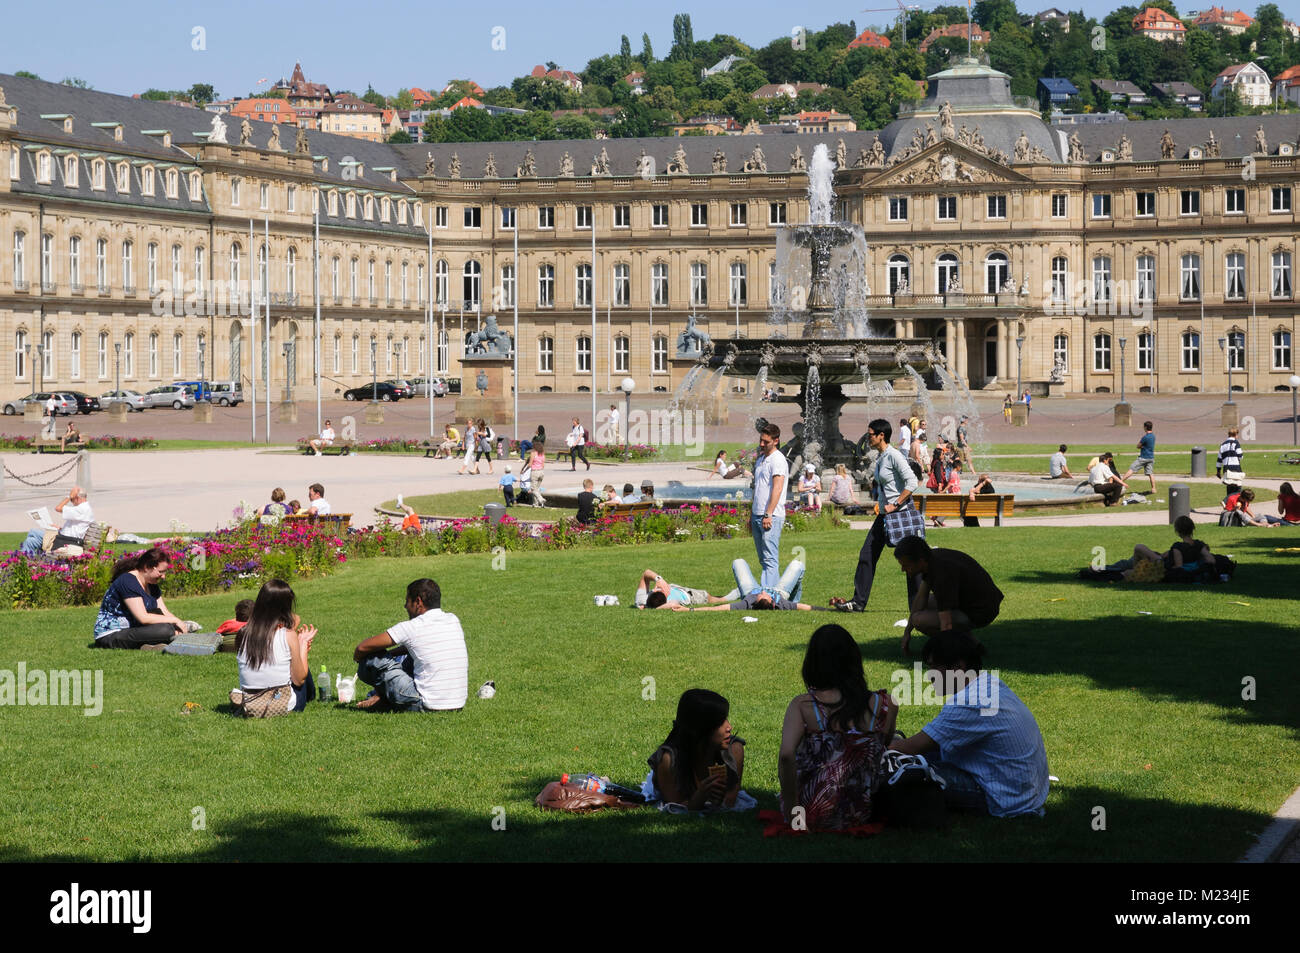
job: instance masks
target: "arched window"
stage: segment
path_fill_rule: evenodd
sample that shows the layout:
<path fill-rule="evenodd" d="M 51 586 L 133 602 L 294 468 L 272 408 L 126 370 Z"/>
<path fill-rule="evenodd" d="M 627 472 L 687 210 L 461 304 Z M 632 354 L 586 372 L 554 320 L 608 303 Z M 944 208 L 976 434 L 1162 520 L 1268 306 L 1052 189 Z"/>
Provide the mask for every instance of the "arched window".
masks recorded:
<path fill-rule="evenodd" d="M 1292 370 L 1292 356 L 1291 352 L 1292 342 L 1291 332 L 1283 327 L 1273 330 L 1272 337 L 1272 370 Z"/>
<path fill-rule="evenodd" d="M 554 294 L 555 278 L 554 265 L 544 264 L 538 267 L 538 306 L 548 308 L 554 306 Z"/>
<path fill-rule="evenodd" d="M 41 341 L 42 345 L 42 368 L 41 372 L 43 380 L 52 380 L 55 376 L 54 334 L 50 329 L 43 332 Z"/>
<path fill-rule="evenodd" d="M 1199 300 L 1201 292 L 1200 265 L 1200 256 L 1192 253 L 1181 255 L 1181 269 L 1180 296 L 1182 300 Z"/>
<path fill-rule="evenodd" d="M 1230 329 L 1226 335 L 1226 359 L 1227 367 L 1234 371 L 1246 371 L 1246 340 L 1244 332 L 1238 329 Z"/>
<path fill-rule="evenodd" d="M 1136 301 L 1145 303 L 1155 301 L 1155 257 L 1151 255 L 1139 255 L 1136 260 Z"/>
<path fill-rule="evenodd" d="M 241 261 L 241 246 L 237 243 L 231 243 L 229 254 L 228 279 L 232 287 L 232 291 L 238 291 L 238 285 L 240 281 Z"/>
<path fill-rule="evenodd" d="M 630 360 L 630 340 L 626 335 L 620 334 L 614 338 L 614 372 L 625 374 L 629 372 Z"/>
<path fill-rule="evenodd" d="M 183 376 L 183 336 L 179 331 L 173 334 L 173 376 L 178 378 Z"/>
<path fill-rule="evenodd" d="M 1181 347 L 1180 351 L 1181 361 L 1181 371 L 1198 371 L 1200 367 L 1200 334 L 1195 331 L 1187 330 L 1181 334 Z"/>
<path fill-rule="evenodd" d="M 481 296 L 481 266 L 477 261 L 471 260 L 466 262 L 463 268 L 463 285 L 462 289 L 464 305 L 467 309 L 477 310 L 480 306 Z"/>
<path fill-rule="evenodd" d="M 1292 285 L 1291 255 L 1288 251 L 1274 251 L 1271 257 L 1271 298 L 1290 298 L 1292 294 Z"/>
<path fill-rule="evenodd" d="M 1094 301 L 1103 302 L 1108 302 L 1112 300 L 1113 287 L 1112 272 L 1112 263 L 1110 258 L 1105 256 L 1098 256 L 1093 259 L 1092 278 L 1092 291 Z"/>
<path fill-rule="evenodd" d="M 910 261 L 907 255 L 901 254 L 894 254 L 889 257 L 887 265 L 888 284 L 889 294 L 893 295 L 910 292 Z"/>
<path fill-rule="evenodd" d="M 669 300 L 669 264 L 660 262 L 652 265 L 651 273 L 653 305 L 657 307 L 662 306 L 667 307 Z"/>
<path fill-rule="evenodd" d="M 630 266 L 624 263 L 618 263 L 613 266 L 612 278 L 613 292 L 613 305 L 618 306 L 626 306 L 630 304 Z"/>
<path fill-rule="evenodd" d="M 985 262 L 986 268 L 986 294 L 998 294 L 1009 279 L 1009 264 L 1007 256 L 1000 252 L 995 252 L 988 255 Z"/>
<path fill-rule="evenodd" d="M 1069 292 L 1069 282 L 1068 259 L 1063 256 L 1052 257 L 1051 264 L 1051 301 L 1058 304 L 1066 302 Z"/>
<path fill-rule="evenodd" d="M 733 307 L 745 306 L 747 302 L 747 266 L 741 262 L 732 262 L 729 269 L 729 305 Z"/>
<path fill-rule="evenodd" d="M 124 377 L 131 379 L 135 377 L 134 360 L 134 344 L 135 336 L 133 332 L 128 331 L 124 336 L 121 359 L 121 369 Z"/>
<path fill-rule="evenodd" d="M 353 374 L 359 373 L 360 362 L 359 353 L 359 347 L 360 339 L 358 334 L 354 333 L 352 337 L 351 346 L 351 369 Z"/>
<path fill-rule="evenodd" d="M 1068 374 L 1069 362 L 1069 344 L 1068 335 L 1063 332 L 1059 332 L 1054 335 L 1053 342 L 1053 362 L 1054 366 L 1058 363 L 1066 367 Z"/>
<path fill-rule="evenodd" d="M 171 274 L 171 288 L 173 295 L 183 295 L 184 282 L 182 264 L 182 247 L 178 244 L 174 244 L 171 248 L 170 258 Z"/>
<path fill-rule="evenodd" d="M 955 282 L 960 282 L 959 265 L 957 257 L 951 253 L 943 253 L 936 261 L 936 281 L 937 293 L 941 295 L 948 293 L 949 286 Z"/>
<path fill-rule="evenodd" d="M 703 262 L 693 262 L 691 266 L 691 305 L 696 306 L 708 306 L 708 273 L 707 264 Z"/>
<path fill-rule="evenodd" d="M 15 370 L 14 375 L 16 380 L 21 381 L 25 380 L 28 375 L 27 353 L 28 341 L 27 331 L 20 328 L 15 334 L 14 354 L 15 358 Z"/>
<path fill-rule="evenodd" d="M 158 333 L 154 332 L 149 335 L 149 351 L 148 355 L 149 365 L 149 378 L 155 378 L 159 376 L 159 337 Z"/>
<path fill-rule="evenodd" d="M 661 334 L 655 334 L 652 343 L 652 373 L 666 373 L 668 364 L 668 338 Z"/>
<path fill-rule="evenodd" d="M 70 342 L 70 376 L 72 380 L 80 380 L 82 376 L 82 333 L 78 330 L 71 333 Z"/>
<path fill-rule="evenodd" d="M 1137 371 L 1150 373 L 1154 367 L 1154 335 L 1149 331 L 1143 330 L 1137 334 Z"/>
<path fill-rule="evenodd" d="M 576 338 L 576 372 L 581 373 L 592 373 L 592 340 L 589 336 L 581 335 Z"/>
<path fill-rule="evenodd" d="M 108 366 L 109 336 L 108 332 L 102 331 L 98 334 L 97 341 L 97 378 L 105 381 L 108 377 Z"/>
<path fill-rule="evenodd" d="M 135 288 L 133 265 L 133 241 L 126 240 L 122 242 L 121 250 L 122 282 L 124 291 L 128 294 L 134 294 Z"/>
<path fill-rule="evenodd" d="M 1245 254 L 1238 252 L 1233 252 L 1226 255 L 1225 260 L 1225 299 L 1244 300 L 1246 296 Z"/>
<path fill-rule="evenodd" d="M 513 264 L 506 264 L 501 267 L 501 307 L 508 308 L 515 306 L 516 288 L 515 269 Z"/>
<path fill-rule="evenodd" d="M 69 241 L 68 263 L 69 267 L 68 277 L 73 292 L 79 292 L 82 288 L 81 247 L 82 242 L 80 236 L 70 236 Z"/>
<path fill-rule="evenodd" d="M 158 247 L 157 243 L 150 242 L 147 247 L 147 284 L 150 294 L 156 293 L 158 289 Z"/>
<path fill-rule="evenodd" d="M 20 230 L 15 230 L 13 238 L 13 282 L 18 290 L 25 290 L 27 282 L 25 272 L 25 233 Z"/>
<path fill-rule="evenodd" d="M 592 304 L 593 285 L 592 268 L 591 264 L 580 264 L 575 267 L 575 307 L 588 306 Z"/>

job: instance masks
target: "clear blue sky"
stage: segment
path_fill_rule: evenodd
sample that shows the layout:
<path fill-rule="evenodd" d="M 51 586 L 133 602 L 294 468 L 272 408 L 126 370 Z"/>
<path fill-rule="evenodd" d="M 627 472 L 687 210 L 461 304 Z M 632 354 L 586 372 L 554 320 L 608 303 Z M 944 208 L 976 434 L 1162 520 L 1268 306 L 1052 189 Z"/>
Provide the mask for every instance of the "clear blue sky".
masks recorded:
<path fill-rule="evenodd" d="M 889 23 L 889 13 L 865 12 L 861 4 L 792 4 L 785 0 L 749 0 L 740 4 L 670 0 L 664 5 L 590 0 L 507 0 L 417 3 L 377 0 L 367 2 L 244 0 L 63 0 L 57 4 L 7 3 L 0 35 L 0 73 L 27 69 L 50 81 L 78 75 L 100 90 L 128 95 L 152 87 L 183 90 L 196 82 L 211 82 L 222 97 L 247 94 L 264 78 L 273 83 L 301 60 L 308 79 L 362 92 L 369 83 L 385 95 L 413 85 L 439 90 L 451 78 L 470 77 L 486 88 L 503 84 L 548 60 L 578 71 L 597 54 L 617 52 L 621 33 L 630 36 L 634 54 L 641 49 L 641 34 L 648 31 L 657 57 L 665 56 L 671 47 L 673 13 L 689 12 L 697 41 L 725 32 L 759 47 L 801 25 L 811 30 L 854 18 L 859 28 Z M 1057 5 L 1101 18 L 1116 5 L 1102 0 L 1021 2 L 1022 14 Z M 505 51 L 492 50 L 493 28 L 505 27 Z M 194 27 L 205 29 L 206 51 L 192 49 Z M 886 0 L 869 0 L 869 7 L 886 7 Z"/>

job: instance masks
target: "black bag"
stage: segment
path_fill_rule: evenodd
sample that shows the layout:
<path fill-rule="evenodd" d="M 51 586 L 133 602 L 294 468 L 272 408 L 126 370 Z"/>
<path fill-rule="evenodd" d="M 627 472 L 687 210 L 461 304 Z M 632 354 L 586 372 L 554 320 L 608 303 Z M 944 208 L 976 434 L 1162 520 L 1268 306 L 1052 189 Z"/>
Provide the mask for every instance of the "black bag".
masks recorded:
<path fill-rule="evenodd" d="M 891 750 L 885 752 L 881 765 L 881 772 L 888 778 L 876 794 L 876 816 L 885 822 L 903 827 L 933 829 L 945 827 L 949 821 L 943 792 L 946 784 L 933 770 L 924 756 L 904 754 Z"/>

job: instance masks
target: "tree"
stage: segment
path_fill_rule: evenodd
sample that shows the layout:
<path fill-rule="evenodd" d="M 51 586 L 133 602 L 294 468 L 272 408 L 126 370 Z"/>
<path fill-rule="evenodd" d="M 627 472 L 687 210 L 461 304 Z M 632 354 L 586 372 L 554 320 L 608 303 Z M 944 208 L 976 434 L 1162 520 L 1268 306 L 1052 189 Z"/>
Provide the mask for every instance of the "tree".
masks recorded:
<path fill-rule="evenodd" d="M 36 80 L 40 79 L 39 75 L 33 72 L 25 70 L 18 70 L 13 74 L 17 77 L 26 78 Z"/>
<path fill-rule="evenodd" d="M 621 38 L 619 59 L 621 68 L 625 73 L 631 69 L 631 48 L 630 41 L 627 35 L 622 35 Z"/>
<path fill-rule="evenodd" d="M 171 91 L 154 88 L 150 88 L 140 94 L 140 99 L 155 101 L 165 101 L 173 98 L 173 94 Z"/>
<path fill-rule="evenodd" d="M 366 92 L 360 98 L 364 101 L 382 109 L 387 107 L 387 102 L 384 96 L 375 91 L 373 86 L 368 85 Z"/>
<path fill-rule="evenodd" d="M 595 131 L 595 124 L 587 116 L 565 116 L 555 120 L 555 127 L 557 135 L 563 139 L 592 139 Z"/>
<path fill-rule="evenodd" d="M 673 15 L 673 45 L 669 55 L 669 59 L 692 59 L 694 43 L 693 30 L 689 14 L 681 13 Z"/>
<path fill-rule="evenodd" d="M 479 141 L 490 141 L 495 138 L 495 130 L 492 118 L 485 110 L 473 107 L 462 107 L 452 111 L 447 121 L 446 141 L 472 142 Z"/>
<path fill-rule="evenodd" d="M 446 137 L 447 133 L 446 121 L 436 114 L 432 114 L 427 117 L 422 129 L 422 139 L 427 142 L 443 142 L 448 141 Z"/>
<path fill-rule="evenodd" d="M 653 49 L 648 32 L 643 33 L 643 48 L 641 58 L 643 67 L 647 67 L 654 62 L 654 56 Z"/>
<path fill-rule="evenodd" d="M 993 34 L 1006 25 L 1020 25 L 1020 16 L 1013 0 L 979 0 L 974 5 L 971 18 L 987 31 Z"/>
<path fill-rule="evenodd" d="M 633 138 L 649 136 L 652 131 L 652 123 L 649 108 L 645 105 L 635 100 L 627 104 L 611 126 L 611 135 L 617 138 Z"/>
<path fill-rule="evenodd" d="M 410 110 L 414 108 L 414 101 L 411 93 L 408 88 L 400 88 L 392 101 L 393 108 L 405 110 Z"/>
<path fill-rule="evenodd" d="M 190 86 L 189 95 L 192 101 L 201 105 L 213 102 L 216 98 L 215 87 L 211 84 L 201 83 L 197 83 Z"/>
<path fill-rule="evenodd" d="M 411 143 L 415 140 L 403 129 L 398 129 L 388 138 L 387 142 L 393 144 L 402 144 Z"/>
<path fill-rule="evenodd" d="M 759 67 L 747 60 L 736 65 L 729 74 L 736 89 L 748 94 L 768 83 L 768 78 Z"/>
<path fill-rule="evenodd" d="M 61 80 L 61 84 L 81 89 L 94 89 L 85 79 L 69 76 Z"/>

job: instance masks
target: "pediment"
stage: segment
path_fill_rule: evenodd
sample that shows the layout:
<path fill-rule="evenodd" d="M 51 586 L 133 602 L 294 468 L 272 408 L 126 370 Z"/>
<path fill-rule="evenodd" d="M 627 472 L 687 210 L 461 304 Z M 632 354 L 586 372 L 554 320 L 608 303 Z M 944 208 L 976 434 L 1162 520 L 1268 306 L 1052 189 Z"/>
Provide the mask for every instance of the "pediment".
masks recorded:
<path fill-rule="evenodd" d="M 874 179 L 863 184 L 869 187 L 889 187 L 925 185 L 958 186 L 969 184 L 1023 184 L 1030 181 L 1027 177 L 966 147 L 951 141 L 943 141 L 885 169 Z"/>

